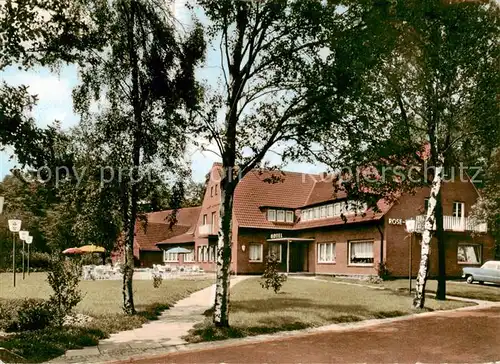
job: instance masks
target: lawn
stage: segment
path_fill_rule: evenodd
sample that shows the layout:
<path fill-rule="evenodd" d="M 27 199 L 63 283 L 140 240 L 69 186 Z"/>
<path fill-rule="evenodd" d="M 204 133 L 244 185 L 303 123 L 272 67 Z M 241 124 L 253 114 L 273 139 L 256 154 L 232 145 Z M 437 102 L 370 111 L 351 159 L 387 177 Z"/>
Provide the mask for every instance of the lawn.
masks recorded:
<path fill-rule="evenodd" d="M 412 297 L 389 290 L 378 290 L 357 286 L 338 284 L 315 280 L 294 279 L 290 278 L 284 285 L 282 291 L 278 294 L 261 288 L 258 277 L 244 281 L 235 286 L 231 292 L 230 320 L 231 328 L 227 330 L 220 330 L 213 327 L 208 316 L 204 323 L 194 328 L 186 339 L 192 342 L 215 340 L 231 337 L 238 337 L 320 326 L 335 323 L 352 322 L 376 318 L 382 318 L 399 316 L 432 310 L 452 309 L 469 305 L 458 301 L 437 301 L 430 298 L 426 300 L 427 310 L 415 310 L 411 308 Z"/>
<path fill-rule="evenodd" d="M 481 284 L 467 284 L 463 281 L 451 280 L 447 282 L 447 294 L 453 296 L 491 301 L 500 302 L 500 286 L 491 284 L 479 285 Z M 370 285 L 387 288 L 392 290 L 408 292 L 409 284 L 408 279 L 398 279 L 385 281 L 380 284 L 371 284 L 365 281 L 353 280 L 354 279 L 338 278 L 325 276 L 323 277 L 318 277 L 318 279 L 328 280 L 342 282 Z M 427 280 L 426 291 L 430 293 L 435 293 L 437 288 L 437 280 Z M 412 282 L 412 287 L 414 290 L 416 283 L 414 279 Z"/>
<path fill-rule="evenodd" d="M 157 289 L 153 288 L 152 280 L 134 280 L 134 296 L 136 308 L 140 311 L 157 304 L 169 305 L 188 295 L 193 292 L 209 286 L 215 282 L 210 279 L 177 279 L 173 280 L 163 280 L 162 285 Z M 80 288 L 85 297 L 77 307 L 77 311 L 92 316 L 96 315 L 121 314 L 122 298 L 122 280 L 98 280 L 96 281 L 81 281 Z M 0 273 L 0 298 L 38 298 L 47 299 L 51 293 L 51 289 L 47 282 L 45 273 L 33 273 L 23 281 L 18 273 L 16 288 L 12 287 L 12 273 Z"/>
<path fill-rule="evenodd" d="M 123 314 L 121 309 L 122 304 L 121 281 L 82 281 L 80 285 L 84 298 L 77 307 L 75 311 L 94 317 L 93 321 L 84 328 L 66 328 L 62 330 L 50 329 L 34 332 L 24 332 L 0 338 L 0 346 L 10 350 L 32 362 L 41 362 L 63 354 L 65 350 L 87 346 L 96 345 L 99 340 L 115 332 L 139 327 L 147 321 L 155 318 L 165 309 L 194 292 L 207 287 L 214 283 L 212 279 L 177 279 L 173 280 L 164 280 L 159 288 L 154 288 L 151 280 L 134 280 L 134 298 L 138 315 L 130 317 Z M 47 282 L 45 273 L 33 273 L 23 281 L 19 274 L 16 288 L 12 288 L 12 274 L 2 273 L 0 277 L 0 311 L 15 299 L 32 298 L 47 299 L 51 293 L 51 289 Z M 1 330 L 1 316 L 0 318 L 0 332 Z"/>

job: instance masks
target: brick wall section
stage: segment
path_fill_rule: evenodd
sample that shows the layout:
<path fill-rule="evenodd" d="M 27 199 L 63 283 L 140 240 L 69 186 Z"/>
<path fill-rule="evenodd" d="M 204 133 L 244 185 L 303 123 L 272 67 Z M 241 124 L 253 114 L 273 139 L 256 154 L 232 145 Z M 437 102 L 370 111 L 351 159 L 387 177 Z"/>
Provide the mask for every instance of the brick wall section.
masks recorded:
<path fill-rule="evenodd" d="M 312 269 L 309 271 L 319 274 L 338 274 L 361 275 L 370 275 L 377 274 L 377 270 L 380 254 L 380 234 L 374 222 L 367 224 L 352 224 L 301 232 L 298 236 L 306 238 L 313 238 L 316 240 L 309 244 L 309 265 Z M 349 241 L 370 240 L 374 242 L 373 250 L 374 254 L 374 264 L 370 266 L 360 266 L 350 265 L 348 256 L 349 246 Z M 324 242 L 330 242 L 335 243 L 335 247 L 336 259 L 335 263 L 318 263 L 318 252 L 317 245 Z"/>
<path fill-rule="evenodd" d="M 370 275 L 376 274 L 380 253 L 380 234 L 373 222 L 369 224 L 358 224 L 332 227 L 300 232 L 296 237 L 311 239 L 315 239 L 315 242 L 301 243 L 307 245 L 307 264 L 304 265 L 310 273 L 323 274 L 337 274 Z M 257 229 L 248 229 L 240 228 L 238 238 L 238 245 L 237 258 L 238 274 L 255 274 L 262 273 L 265 267 L 265 263 L 249 262 L 249 251 L 248 247 L 250 243 L 259 243 L 263 244 L 264 261 L 268 253 L 269 245 L 267 240 L 273 231 Z M 372 240 L 374 243 L 374 264 L 370 266 L 356 266 L 348 264 L 348 245 L 350 241 L 358 241 L 360 240 Z M 329 242 L 336 243 L 336 263 L 317 263 L 317 245 L 323 242 Z M 279 269 L 286 272 L 287 243 L 282 243 L 282 262 Z M 243 245 L 245 246 L 245 251 L 241 250 Z M 287 234 L 283 232 L 284 238 Z"/>
<path fill-rule="evenodd" d="M 391 209 L 384 217 L 386 243 L 386 263 L 392 275 L 398 277 L 407 277 L 409 270 L 409 236 L 405 229 L 405 225 L 395 225 L 389 224 L 389 219 L 402 219 L 402 220 L 424 214 L 424 201 L 429 195 L 429 188 L 421 188 L 413 195 L 404 195 Z M 446 247 L 446 274 L 450 277 L 460 276 L 463 267 L 471 265 L 457 264 L 457 254 L 458 244 L 470 242 L 482 244 L 482 262 L 493 259 L 494 255 L 494 241 L 490 234 L 477 234 L 473 235 L 469 232 L 445 232 L 444 236 Z M 474 186 L 469 183 L 456 181 L 443 184 L 442 192 L 443 210 L 444 215 L 451 216 L 453 211 L 453 201 L 465 202 L 465 216 L 470 215 L 471 207 L 475 202 L 478 196 Z M 416 276 L 420 261 L 420 248 L 421 234 L 414 234 L 412 246 L 412 275 Z M 437 242 L 434 237 L 431 243 L 430 268 L 430 276 L 436 276 L 438 272 Z"/>

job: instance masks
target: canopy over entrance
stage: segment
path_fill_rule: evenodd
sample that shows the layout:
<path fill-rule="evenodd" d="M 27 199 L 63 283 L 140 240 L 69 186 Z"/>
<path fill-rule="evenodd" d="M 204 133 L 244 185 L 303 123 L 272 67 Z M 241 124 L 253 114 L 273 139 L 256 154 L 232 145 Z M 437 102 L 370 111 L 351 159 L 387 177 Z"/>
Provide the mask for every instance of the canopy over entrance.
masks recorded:
<path fill-rule="evenodd" d="M 286 256 L 286 271 L 288 275 L 290 272 L 291 247 L 291 243 L 295 246 L 292 253 L 294 260 L 294 266 L 298 263 L 303 266 L 305 260 L 305 264 L 307 264 L 308 252 L 308 247 L 298 243 L 307 243 L 314 242 L 316 239 L 308 238 L 288 237 L 284 237 L 280 234 L 276 234 L 281 236 L 271 236 L 267 241 L 271 243 L 287 243 Z M 297 249 L 297 245 L 304 246 L 305 249 Z M 299 258 L 301 262 L 296 262 L 297 258 Z M 306 267 L 305 272 L 309 269 Z M 305 271 L 301 269 L 300 271 Z"/>

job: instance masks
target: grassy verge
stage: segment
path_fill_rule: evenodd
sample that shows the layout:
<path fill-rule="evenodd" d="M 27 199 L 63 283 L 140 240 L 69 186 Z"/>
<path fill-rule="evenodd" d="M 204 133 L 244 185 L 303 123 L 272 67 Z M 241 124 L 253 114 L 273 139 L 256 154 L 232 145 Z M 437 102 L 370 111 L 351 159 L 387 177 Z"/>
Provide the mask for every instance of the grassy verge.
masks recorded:
<path fill-rule="evenodd" d="M 63 354 L 67 350 L 97 345 L 98 341 L 116 332 L 139 327 L 149 320 L 157 319 L 159 314 L 179 300 L 188 296 L 192 293 L 211 285 L 214 280 L 206 279 L 178 279 L 174 280 L 164 280 L 161 286 L 157 289 L 153 288 L 152 281 L 134 281 L 135 304 L 139 314 L 133 316 L 124 315 L 121 310 L 122 301 L 121 290 L 121 281 L 82 281 L 80 287 L 85 296 L 81 303 L 77 307 L 76 311 L 95 318 L 84 327 L 65 327 L 61 329 L 51 328 L 30 332 L 22 332 L 0 337 L 0 346 L 24 358 L 29 362 L 43 362 Z M 9 274 L 0 274 L 0 310 L 5 312 L 15 304 L 20 298 L 48 298 L 51 290 L 46 282 L 44 273 L 37 273 L 20 281 L 15 289 L 11 285 Z"/>
<path fill-rule="evenodd" d="M 464 281 L 447 281 L 447 294 L 452 296 L 491 301 L 500 302 L 500 286 L 498 285 L 487 284 L 483 285 L 477 284 L 465 284 Z M 357 280 L 324 276 L 319 278 L 318 279 L 361 284 L 381 287 L 397 291 L 403 291 L 408 292 L 409 287 L 409 283 L 407 279 L 398 279 L 385 281 L 380 284 L 371 284 L 365 281 L 361 281 Z M 426 292 L 435 293 L 437 288 L 437 280 L 428 280 L 426 288 Z M 416 284 L 417 283 L 413 279 L 412 284 L 413 290 Z"/>
<path fill-rule="evenodd" d="M 314 327 L 335 323 L 355 322 L 369 319 L 393 317 L 427 311 L 451 309 L 470 305 L 466 303 L 455 301 L 438 301 L 431 299 L 427 299 L 427 308 L 423 310 L 415 310 L 411 308 L 411 297 L 391 290 L 374 290 L 364 287 L 348 285 L 334 285 L 326 282 L 298 279 L 289 279 L 284 285 L 282 291 L 278 294 L 265 290 L 260 287 L 258 278 L 246 280 L 235 286 L 231 293 L 231 329 L 218 329 L 213 326 L 209 316 L 203 323 L 196 326 L 185 339 L 190 342 L 210 341 L 217 340 Z"/>

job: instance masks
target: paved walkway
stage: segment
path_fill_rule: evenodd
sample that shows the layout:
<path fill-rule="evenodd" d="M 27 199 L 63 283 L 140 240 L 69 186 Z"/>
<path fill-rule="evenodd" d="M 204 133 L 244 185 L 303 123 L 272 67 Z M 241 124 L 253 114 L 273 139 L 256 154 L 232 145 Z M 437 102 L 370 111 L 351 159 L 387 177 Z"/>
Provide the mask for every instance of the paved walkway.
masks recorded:
<path fill-rule="evenodd" d="M 384 363 L 388 362 L 407 363 L 425 362 L 429 363 L 444 362 L 466 363 L 471 362 L 500 362 L 500 347 L 497 342 L 500 335 L 500 307 L 496 305 L 485 308 L 472 308 L 453 311 L 417 315 L 398 320 L 385 320 L 375 325 L 362 325 L 358 328 L 302 334 L 297 336 L 283 337 L 251 342 L 250 338 L 224 345 L 215 345 L 209 348 L 177 352 L 151 358 L 132 361 L 138 364 L 161 363 L 295 363 Z"/>
<path fill-rule="evenodd" d="M 67 351 L 65 355 L 55 359 L 53 362 L 66 363 L 74 363 L 83 362 L 87 363 L 102 362 L 124 357 L 129 357 L 134 355 L 164 353 L 166 349 L 187 343 L 182 339 L 195 324 L 201 322 L 205 319 L 204 312 L 212 307 L 215 297 L 215 284 L 209 287 L 194 293 L 188 297 L 177 302 L 172 308 L 165 310 L 157 320 L 146 323 L 142 327 L 113 334 L 107 339 L 100 341 L 98 346 L 88 347 L 81 349 Z M 246 276 L 231 277 L 231 287 L 250 277 Z"/>

